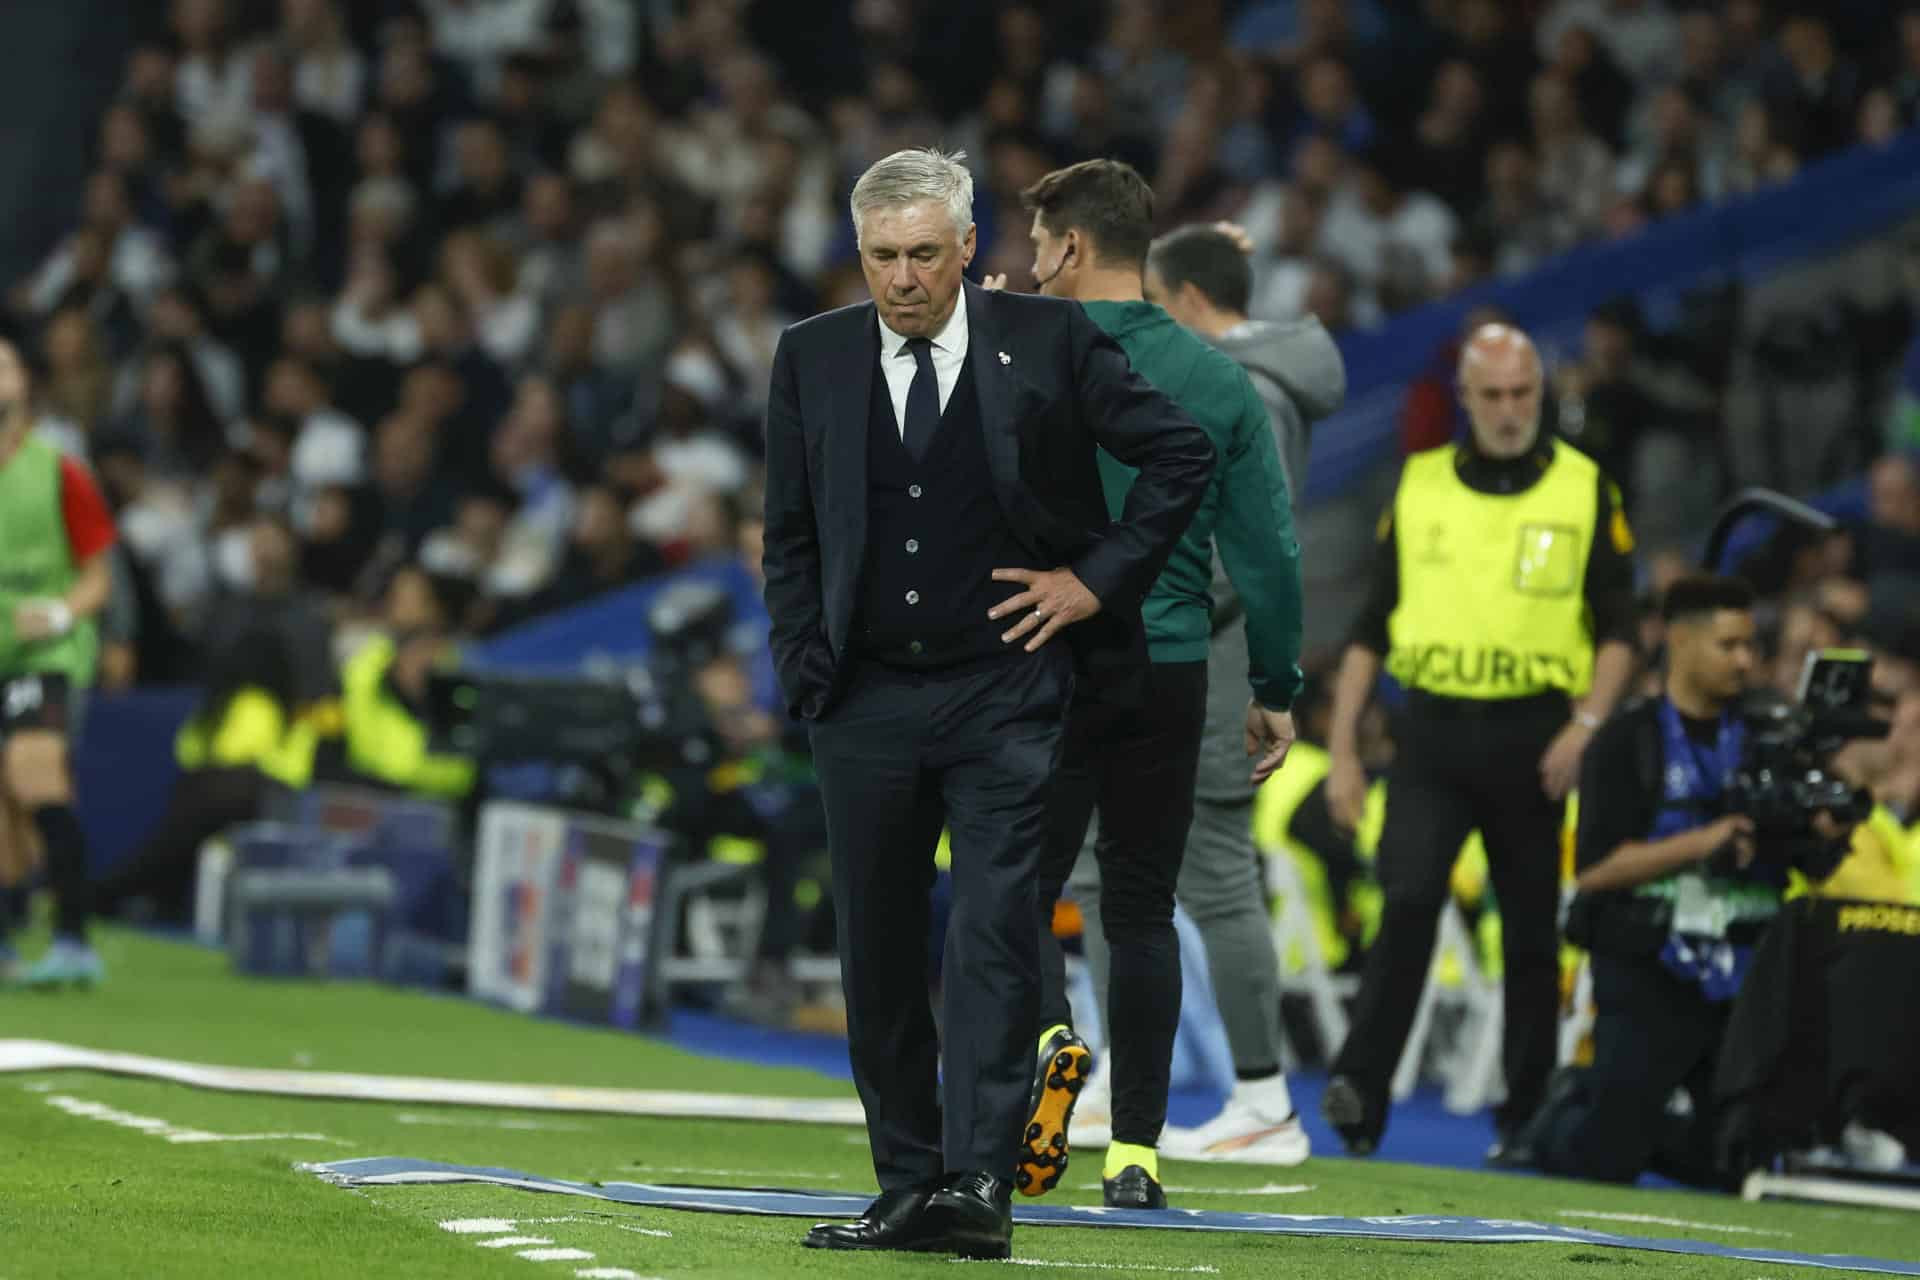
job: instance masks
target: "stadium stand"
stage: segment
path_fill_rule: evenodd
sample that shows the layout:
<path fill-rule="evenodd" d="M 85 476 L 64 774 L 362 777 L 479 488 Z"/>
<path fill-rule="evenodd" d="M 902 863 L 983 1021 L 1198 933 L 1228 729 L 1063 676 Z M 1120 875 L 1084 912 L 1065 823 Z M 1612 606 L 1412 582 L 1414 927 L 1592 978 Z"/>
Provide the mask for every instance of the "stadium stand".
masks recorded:
<path fill-rule="evenodd" d="M 1920 18 L 1878 6 L 1520 4 L 1281 0 L 1236 4 L 957 5 L 939 22 L 908 22 L 915 6 L 840 7 L 804 40 L 783 39 L 779 5 L 726 0 L 636 8 L 612 0 L 183 2 L 143 8 L 118 92 L 90 101 L 94 140 L 64 228 L 9 297 L 47 366 L 44 430 L 97 463 L 124 515 L 129 589 L 144 605 L 107 672 L 112 685 L 197 679 L 227 600 L 248 590 L 252 511 L 292 518 L 301 586 L 339 620 L 364 619 L 399 564 L 417 561 L 475 586 L 468 626 L 488 632 L 735 543 L 755 488 L 759 398 L 781 326 L 850 295 L 851 241 L 839 200 L 863 164 L 906 139 L 966 144 L 979 171 L 983 271 L 1026 275 L 1018 188 L 1045 167 L 1100 152 L 1134 158 L 1153 179 L 1164 224 L 1233 217 L 1255 243 L 1257 318 L 1313 313 L 1348 340 L 1355 406 L 1326 428 L 1314 496 L 1337 499 L 1380 465 L 1374 419 L 1389 399 L 1409 447 L 1445 438 L 1453 413 L 1396 318 L 1441 298 L 1528 309 L 1512 291 L 1569 248 L 1620 244 L 1660 264 L 1623 279 L 1596 249 L 1579 313 L 1558 306 L 1555 390 L 1568 432 L 1631 478 L 1644 525 L 1677 537 L 1712 496 L 1660 489 L 1695 460 L 1740 483 L 1767 478 L 1804 492 L 1859 471 L 1877 449 L 1859 422 L 1898 364 L 1906 304 L 1897 271 L 1878 272 L 1882 296 L 1753 305 L 1737 288 L 1753 230 L 1689 218 L 1851 148 L 1891 146 L 1920 98 Z M 1833 438 L 1803 474 L 1770 463 L 1769 423 L 1814 414 Z M 1657 272 L 1666 287 L 1649 308 L 1608 307 L 1582 336 L 1586 315 Z M 1862 368 L 1821 369 L 1811 355 L 1844 347 Z M 1320 607 L 1322 641 L 1344 624 L 1339 607 Z"/>

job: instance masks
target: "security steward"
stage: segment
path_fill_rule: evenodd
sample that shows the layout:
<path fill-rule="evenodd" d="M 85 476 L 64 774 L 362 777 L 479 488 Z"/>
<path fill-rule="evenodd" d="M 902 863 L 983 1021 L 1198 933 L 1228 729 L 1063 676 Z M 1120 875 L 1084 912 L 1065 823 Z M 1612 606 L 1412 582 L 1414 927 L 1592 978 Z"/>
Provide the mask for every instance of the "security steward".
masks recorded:
<path fill-rule="evenodd" d="M 1462 350 L 1457 383 L 1472 428 L 1469 440 L 1408 458 L 1391 509 L 1382 519 L 1373 592 L 1343 657 L 1335 688 L 1327 795 L 1335 821 L 1351 830 L 1362 820 L 1368 783 L 1357 749 L 1358 725 L 1383 663 L 1408 693 L 1399 723 L 1377 870 L 1386 901 L 1378 940 L 1368 955 L 1349 1033 L 1323 1098 L 1323 1113 L 1353 1155 L 1371 1154 L 1386 1126 L 1391 1081 L 1415 1017 L 1455 859 L 1469 830 L 1480 829 L 1503 917 L 1506 1102 L 1496 1110 L 1495 1164 L 1542 1098 L 1556 1055 L 1559 838 L 1565 801 L 1588 743 L 1622 696 L 1635 669 L 1632 542 L 1616 488 L 1593 461 L 1540 429 L 1543 371 L 1538 353 L 1525 333 L 1497 323 L 1477 329 Z"/>
<path fill-rule="evenodd" d="M 1590 950 L 1596 1012 L 1592 1066 L 1562 1074 L 1521 1142 L 1541 1168 L 1565 1176 L 1630 1183 L 1646 1168 L 1690 1184 L 1724 1188 L 1742 1171 L 1722 1168 L 1714 1078 L 1733 1007 L 1760 935 L 1779 912 L 1793 868 L 1821 880 L 1844 856 L 1848 831 L 1829 814 L 1817 814 L 1803 833 L 1757 832 L 1751 818 L 1727 811 L 1726 788 L 1743 752 L 1746 728 L 1735 707 L 1756 668 L 1752 590 L 1740 580 L 1703 576 L 1677 580 L 1662 605 L 1668 629 L 1668 669 L 1663 696 L 1636 704 L 1611 721 L 1595 739 L 1584 763 L 1576 850 L 1578 895 L 1569 911 L 1568 936 Z M 1675 1090 L 1685 1090 L 1691 1106 L 1671 1108 Z"/>
<path fill-rule="evenodd" d="M 454 620 L 462 616 L 472 588 L 462 581 L 409 566 L 396 574 L 387 596 L 387 631 L 365 644 L 345 665 L 341 676 L 346 766 L 355 777 L 379 785 L 448 800 L 463 798 L 475 784 L 475 764 L 464 757 L 431 752 L 426 712 L 429 675 L 457 660 L 458 644 Z"/>

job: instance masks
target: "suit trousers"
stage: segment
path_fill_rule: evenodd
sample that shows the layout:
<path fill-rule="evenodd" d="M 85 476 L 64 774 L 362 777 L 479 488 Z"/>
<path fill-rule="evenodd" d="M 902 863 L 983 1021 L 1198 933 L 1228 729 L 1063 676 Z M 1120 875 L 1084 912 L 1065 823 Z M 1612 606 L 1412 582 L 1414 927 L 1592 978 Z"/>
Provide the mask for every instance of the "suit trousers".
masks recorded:
<path fill-rule="evenodd" d="M 1475 827 L 1481 831 L 1501 917 L 1504 966 L 1504 1066 L 1507 1097 L 1494 1116 L 1502 1132 L 1525 1124 L 1541 1100 L 1557 1055 L 1558 981 L 1558 894 L 1563 804 L 1546 796 L 1538 771 L 1539 760 L 1569 717 L 1567 700 L 1555 694 L 1487 704 L 1415 694 L 1398 724 L 1377 868 L 1386 903 L 1378 937 L 1368 954 L 1348 1036 L 1336 1058 L 1332 1073 L 1352 1078 L 1363 1094 L 1374 1138 L 1384 1133 L 1391 1081 L 1414 1020 L 1430 964 L 1440 911 L 1451 908 L 1449 880 L 1462 843 Z"/>
<path fill-rule="evenodd" d="M 1040 986 L 1040 957 L 1034 930 L 1039 860 L 1049 797 L 1074 684 L 1073 659 L 1064 641 L 1030 655 L 1019 650 L 962 668 L 913 672 L 856 659 L 841 699 L 809 727 L 826 819 L 852 1071 L 864 1107 L 877 1181 L 883 1190 L 905 1188 L 951 1172 L 980 1171 L 1011 1180 L 1028 1111 Z M 952 837 L 952 910 L 944 958 L 942 1045 L 931 1013 L 928 965 L 933 857 L 943 825 Z"/>
<path fill-rule="evenodd" d="M 1182 979 L 1177 937 L 1173 924 L 1176 887 L 1194 813 L 1195 782 L 1207 702 L 1207 663 L 1153 663 L 1147 700 L 1142 707 L 1122 709 L 1089 702 L 1075 708 L 1053 798 L 1042 870 L 1036 934 L 1043 950 L 1044 989 L 1037 1030 L 1071 1020 L 1065 992 L 1065 958 L 1050 928 L 1053 907 L 1074 866 L 1096 808 L 1101 822 L 1095 849 L 1103 887 L 1099 923 L 1109 954 L 1110 984 L 1106 1012 L 1113 1093 L 1113 1137 L 1118 1142 L 1155 1147 L 1164 1126 L 1174 1043 L 1179 1019 Z"/>
<path fill-rule="evenodd" d="M 1253 842 L 1251 824 L 1256 791 L 1244 745 L 1247 705 L 1248 645 L 1243 617 L 1216 631 L 1209 648 L 1205 721 L 1196 777 L 1193 817 L 1176 886 L 1176 899 L 1193 920 L 1204 942 L 1214 994 L 1238 1075 L 1244 1080 L 1278 1072 L 1282 1050 L 1279 971 L 1259 856 Z M 1109 959 L 1102 929 L 1101 882 L 1095 851 L 1100 823 L 1096 818 L 1068 884 L 1085 920 L 1083 943 L 1100 1010 L 1109 1008 Z"/>

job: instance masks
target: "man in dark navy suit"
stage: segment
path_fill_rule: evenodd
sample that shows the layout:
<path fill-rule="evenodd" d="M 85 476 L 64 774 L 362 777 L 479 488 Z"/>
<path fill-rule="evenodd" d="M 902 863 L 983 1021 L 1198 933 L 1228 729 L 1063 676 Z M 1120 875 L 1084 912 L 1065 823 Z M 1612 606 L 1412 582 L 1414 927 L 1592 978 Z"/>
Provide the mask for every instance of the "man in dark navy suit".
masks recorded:
<path fill-rule="evenodd" d="M 882 1195 L 857 1221 L 814 1228 L 809 1247 L 943 1251 L 978 1257 L 1009 1256 L 1011 1182 L 1030 1101 L 1039 992 L 1036 886 L 1046 804 L 1072 697 L 1124 702 L 1144 695 L 1147 658 L 1138 608 L 1204 495 L 1215 457 L 1205 433 L 1134 373 L 1119 347 L 1069 301 L 985 291 L 962 280 L 975 249 L 971 177 L 956 156 L 915 149 L 881 159 L 856 183 L 850 204 L 873 303 L 843 308 L 789 328 L 776 351 L 768 405 L 764 572 L 775 662 L 791 713 L 808 722 L 826 811 L 852 1064 Z M 951 832 L 954 903 L 944 962 L 944 1077 L 925 973 L 934 849 L 943 826 Z M 1139 472 L 1122 510 L 1110 515 L 1096 463 L 1096 445 Z"/>

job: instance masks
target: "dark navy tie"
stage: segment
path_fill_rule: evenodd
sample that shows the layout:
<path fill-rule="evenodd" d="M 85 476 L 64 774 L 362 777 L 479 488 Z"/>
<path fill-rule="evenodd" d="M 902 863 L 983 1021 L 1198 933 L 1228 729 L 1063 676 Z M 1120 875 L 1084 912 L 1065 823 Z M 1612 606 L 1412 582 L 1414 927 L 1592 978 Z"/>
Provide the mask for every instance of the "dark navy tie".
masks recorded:
<path fill-rule="evenodd" d="M 932 345 L 929 338 L 917 337 L 908 339 L 906 345 L 916 360 L 916 370 L 907 395 L 903 435 L 903 443 L 916 460 L 922 459 L 939 424 L 940 412 L 938 383 L 931 355 Z"/>

